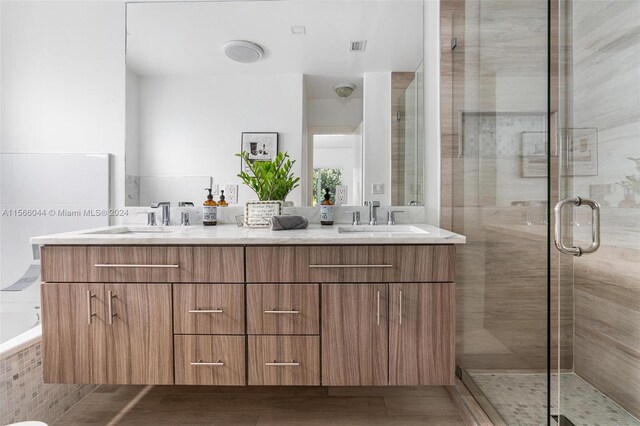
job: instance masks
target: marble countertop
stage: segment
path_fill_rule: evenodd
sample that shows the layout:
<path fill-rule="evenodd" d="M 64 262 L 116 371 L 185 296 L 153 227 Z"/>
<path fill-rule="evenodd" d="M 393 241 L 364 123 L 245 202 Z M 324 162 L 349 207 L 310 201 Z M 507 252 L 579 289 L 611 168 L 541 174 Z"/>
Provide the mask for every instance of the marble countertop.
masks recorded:
<path fill-rule="evenodd" d="M 305 230 L 273 231 L 269 228 L 247 228 L 229 224 L 209 227 L 200 226 L 182 227 L 171 227 L 167 229 L 172 232 L 152 233 L 135 233 L 125 234 L 116 232 L 127 226 L 113 226 L 44 236 L 32 237 L 30 243 L 40 245 L 213 245 L 313 245 L 342 244 L 463 244 L 467 241 L 464 236 L 457 234 L 427 224 L 399 225 L 392 229 L 386 226 L 381 226 L 385 231 L 365 232 L 339 232 L 339 228 L 343 228 L 347 225 L 335 225 L 331 226 L 311 225 Z M 408 226 L 416 228 L 418 232 L 406 232 Z M 110 234 L 105 232 L 115 232 Z"/>

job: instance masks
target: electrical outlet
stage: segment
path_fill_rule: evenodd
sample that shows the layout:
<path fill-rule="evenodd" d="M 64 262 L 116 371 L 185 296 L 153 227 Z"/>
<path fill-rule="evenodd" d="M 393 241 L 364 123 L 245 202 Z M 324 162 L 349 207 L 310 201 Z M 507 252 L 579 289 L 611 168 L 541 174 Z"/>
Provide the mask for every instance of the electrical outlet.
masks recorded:
<path fill-rule="evenodd" d="M 384 184 L 382 183 L 373 183 L 372 186 L 372 194 L 384 194 Z"/>
<path fill-rule="evenodd" d="M 225 185 L 225 201 L 229 204 L 237 204 L 238 202 L 238 185 L 234 184 L 229 184 Z"/>
<path fill-rule="evenodd" d="M 218 195 L 219 193 L 219 185 L 217 184 L 212 184 L 211 187 L 213 196 L 214 195 Z"/>
<path fill-rule="evenodd" d="M 348 187 L 345 185 L 337 185 L 335 191 L 335 197 L 336 205 L 346 205 L 348 202 Z"/>

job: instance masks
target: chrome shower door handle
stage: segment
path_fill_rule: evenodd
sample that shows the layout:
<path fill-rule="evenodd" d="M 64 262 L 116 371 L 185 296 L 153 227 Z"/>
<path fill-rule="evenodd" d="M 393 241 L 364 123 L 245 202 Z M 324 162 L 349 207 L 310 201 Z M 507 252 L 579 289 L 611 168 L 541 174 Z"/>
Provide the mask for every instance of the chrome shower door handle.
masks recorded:
<path fill-rule="evenodd" d="M 600 247 L 600 205 L 593 200 L 585 199 L 576 196 L 559 201 L 554 208 L 555 224 L 555 245 L 560 252 L 573 255 L 578 256 L 595 252 Z M 591 243 L 589 247 L 583 248 L 576 246 L 568 247 L 564 245 L 562 233 L 562 215 L 563 207 L 572 203 L 575 207 L 583 205 L 590 207 L 592 211 L 592 218 Z"/>

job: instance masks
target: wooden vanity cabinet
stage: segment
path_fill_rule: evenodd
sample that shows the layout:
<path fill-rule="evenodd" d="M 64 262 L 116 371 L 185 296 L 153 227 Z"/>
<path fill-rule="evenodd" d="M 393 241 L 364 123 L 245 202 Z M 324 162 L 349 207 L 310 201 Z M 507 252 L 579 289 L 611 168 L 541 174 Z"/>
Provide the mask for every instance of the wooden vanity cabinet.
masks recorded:
<path fill-rule="evenodd" d="M 44 381 L 48 383 L 152 384 L 173 384 L 173 335 L 171 317 L 166 314 L 171 311 L 171 284 L 97 284 L 73 283 L 43 283 L 42 288 L 44 367 Z"/>
<path fill-rule="evenodd" d="M 388 284 L 322 284 L 322 384 L 329 386 L 375 386 L 388 384 Z"/>
<path fill-rule="evenodd" d="M 455 377 L 455 310 L 454 275 L 455 249 L 453 245 L 362 245 L 352 246 L 46 246 L 42 248 L 42 291 L 44 380 L 48 383 L 147 384 L 254 385 L 384 386 L 389 385 L 452 385 Z"/>

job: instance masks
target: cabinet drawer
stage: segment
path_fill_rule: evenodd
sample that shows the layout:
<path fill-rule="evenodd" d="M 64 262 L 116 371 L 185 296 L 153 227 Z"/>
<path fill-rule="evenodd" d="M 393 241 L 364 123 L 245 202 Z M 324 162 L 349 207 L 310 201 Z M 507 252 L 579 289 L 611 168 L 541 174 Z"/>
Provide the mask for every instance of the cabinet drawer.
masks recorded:
<path fill-rule="evenodd" d="M 240 284 L 173 284 L 173 321 L 175 334 L 245 334 L 244 286 Z"/>
<path fill-rule="evenodd" d="M 215 282 L 240 283 L 244 281 L 244 252 L 242 247 L 135 246 L 44 246 L 42 250 L 42 278 L 46 282 Z"/>
<path fill-rule="evenodd" d="M 315 284 L 248 284 L 247 289 L 247 326 L 248 334 L 319 334 L 319 285 Z"/>
<path fill-rule="evenodd" d="M 252 283 L 267 282 L 306 282 L 329 283 L 370 282 L 454 282 L 455 258 L 455 247 L 451 245 L 414 245 L 408 246 L 372 245 L 370 246 L 305 246 L 283 247 L 250 247 L 246 248 L 247 264 L 247 281 Z"/>
<path fill-rule="evenodd" d="M 320 385 L 320 345 L 319 336 L 248 336 L 249 348 L 248 352 L 249 360 L 249 385 Z"/>
<path fill-rule="evenodd" d="M 175 384 L 190 385 L 246 385 L 245 366 L 245 336 L 204 336 L 182 335 L 174 336 L 175 352 Z"/>

